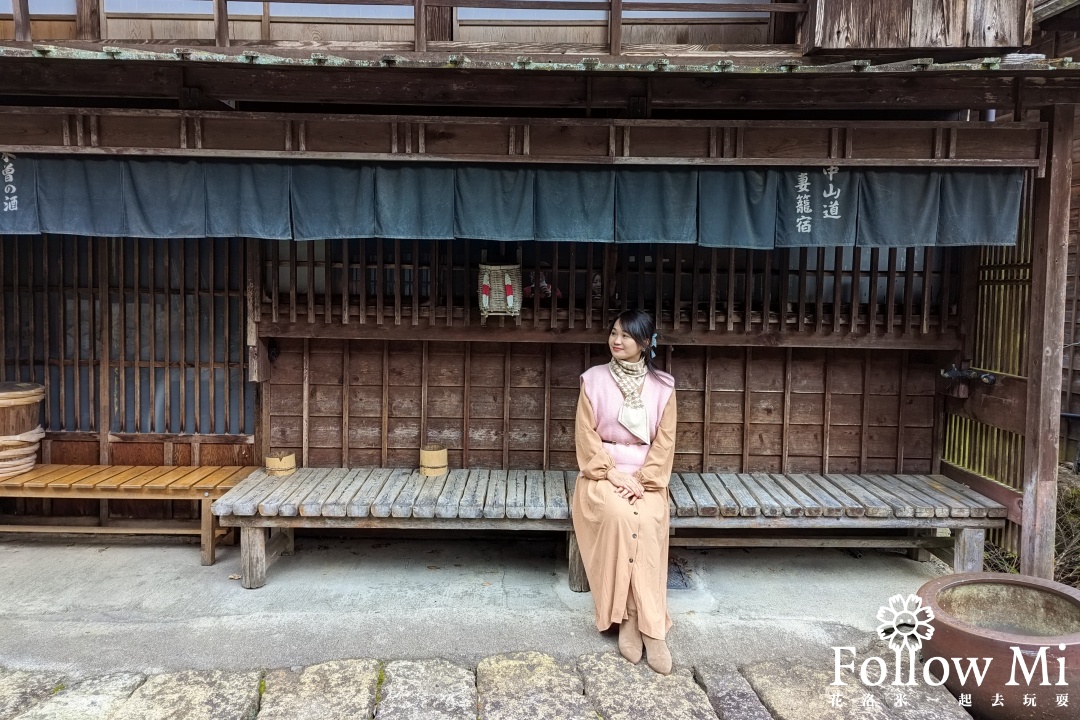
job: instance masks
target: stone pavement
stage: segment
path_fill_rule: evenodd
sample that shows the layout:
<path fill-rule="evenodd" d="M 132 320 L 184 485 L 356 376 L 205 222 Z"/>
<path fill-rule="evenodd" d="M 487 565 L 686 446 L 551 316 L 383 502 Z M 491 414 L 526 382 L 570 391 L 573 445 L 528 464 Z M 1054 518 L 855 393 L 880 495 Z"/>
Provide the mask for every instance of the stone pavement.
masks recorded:
<path fill-rule="evenodd" d="M 561 662 L 549 655 L 529 650 L 486 657 L 473 669 L 441 659 L 381 661 L 372 659 L 337 660 L 306 667 L 257 671 L 187 671 L 147 676 L 135 673 L 115 673 L 74 682 L 54 673 L 0 670 L 0 720 L 354 720 L 365 717 L 380 720 L 736 720 L 963 720 L 970 717 L 942 687 L 904 688 L 907 700 L 902 710 L 895 707 L 892 688 L 870 689 L 851 684 L 841 690 L 831 687 L 832 667 L 815 668 L 804 661 L 764 661 L 740 667 L 719 662 L 696 667 L 677 666 L 671 677 L 658 676 L 642 662 L 635 667 L 613 652 L 581 655 L 575 663 Z"/>

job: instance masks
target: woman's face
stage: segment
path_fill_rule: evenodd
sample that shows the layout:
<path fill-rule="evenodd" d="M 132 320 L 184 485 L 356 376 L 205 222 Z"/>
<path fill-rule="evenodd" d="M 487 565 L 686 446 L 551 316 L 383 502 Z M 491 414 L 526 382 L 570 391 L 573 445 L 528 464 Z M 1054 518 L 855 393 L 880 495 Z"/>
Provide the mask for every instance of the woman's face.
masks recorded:
<path fill-rule="evenodd" d="M 642 347 L 629 335 L 624 332 L 619 321 L 616 321 L 612 329 L 608 340 L 609 348 L 613 357 L 620 360 L 631 362 L 635 362 L 639 360 L 642 353 Z"/>

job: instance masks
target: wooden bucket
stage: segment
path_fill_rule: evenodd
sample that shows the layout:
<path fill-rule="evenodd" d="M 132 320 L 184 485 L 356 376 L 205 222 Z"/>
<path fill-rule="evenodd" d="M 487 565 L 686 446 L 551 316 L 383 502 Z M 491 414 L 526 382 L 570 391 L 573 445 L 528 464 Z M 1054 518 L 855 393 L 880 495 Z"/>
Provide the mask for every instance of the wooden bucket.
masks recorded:
<path fill-rule="evenodd" d="M 437 476 L 446 474 L 448 471 L 448 464 L 447 449 L 440 445 L 434 444 L 430 444 L 421 447 L 420 452 L 420 473 L 424 476 Z"/>
<path fill-rule="evenodd" d="M 41 441 L 44 436 L 44 431 L 39 422 L 40 414 L 40 405 L 45 395 L 45 388 L 41 385 L 28 383 L 5 382 L 0 384 L 0 477 L 8 477 L 26 472 L 35 466 Z"/>
<path fill-rule="evenodd" d="M 275 451 L 265 458 L 265 473 L 270 476 L 282 476 L 292 474 L 296 469 L 296 460 L 295 453 L 284 451 Z"/>

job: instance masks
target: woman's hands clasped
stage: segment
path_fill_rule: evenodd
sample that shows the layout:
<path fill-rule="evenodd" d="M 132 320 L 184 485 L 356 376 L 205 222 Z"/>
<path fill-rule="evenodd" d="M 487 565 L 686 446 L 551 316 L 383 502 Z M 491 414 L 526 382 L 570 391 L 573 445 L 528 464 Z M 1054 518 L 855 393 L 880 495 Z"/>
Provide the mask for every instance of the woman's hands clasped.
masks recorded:
<path fill-rule="evenodd" d="M 645 491 L 643 486 L 635 476 L 616 469 L 610 469 L 607 474 L 607 479 L 614 487 L 615 492 L 621 497 L 626 498 L 631 505 L 638 499 L 643 497 Z"/>

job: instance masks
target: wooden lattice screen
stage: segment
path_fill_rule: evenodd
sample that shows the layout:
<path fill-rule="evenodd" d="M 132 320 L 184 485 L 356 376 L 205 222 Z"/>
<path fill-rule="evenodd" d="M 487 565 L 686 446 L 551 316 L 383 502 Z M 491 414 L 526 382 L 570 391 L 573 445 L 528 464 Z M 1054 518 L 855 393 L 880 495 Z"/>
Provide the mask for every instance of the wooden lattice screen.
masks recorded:
<path fill-rule="evenodd" d="M 359 329 L 345 330 L 344 325 L 371 325 L 389 329 L 393 337 L 419 339 L 408 327 L 437 326 L 464 337 L 479 332 L 475 271 L 484 256 L 492 262 L 513 262 L 521 252 L 526 293 L 520 317 L 488 323 L 496 328 L 515 325 L 514 340 L 543 339 L 554 329 L 564 341 L 595 342 L 617 311 L 642 307 L 654 314 L 658 328 L 672 342 L 689 341 L 710 344 L 753 344 L 762 335 L 791 334 L 793 344 L 821 345 L 836 342 L 828 336 L 849 335 L 869 345 L 947 349 L 959 347 L 958 249 L 945 248 L 823 248 L 764 251 L 656 244 L 523 243 L 359 239 L 304 243 L 269 242 L 252 249 L 262 255 L 263 272 L 253 279 L 258 299 L 253 308 L 259 336 L 350 337 Z"/>
<path fill-rule="evenodd" d="M 245 252 L 242 240 L 150 240 L 45 236 L 4 238 L 0 248 L 0 379 L 41 383 L 47 388 L 42 420 L 46 430 L 96 434 L 103 428 L 112 433 L 200 434 L 251 434 L 254 430 L 254 384 L 247 382 L 244 331 Z"/>

